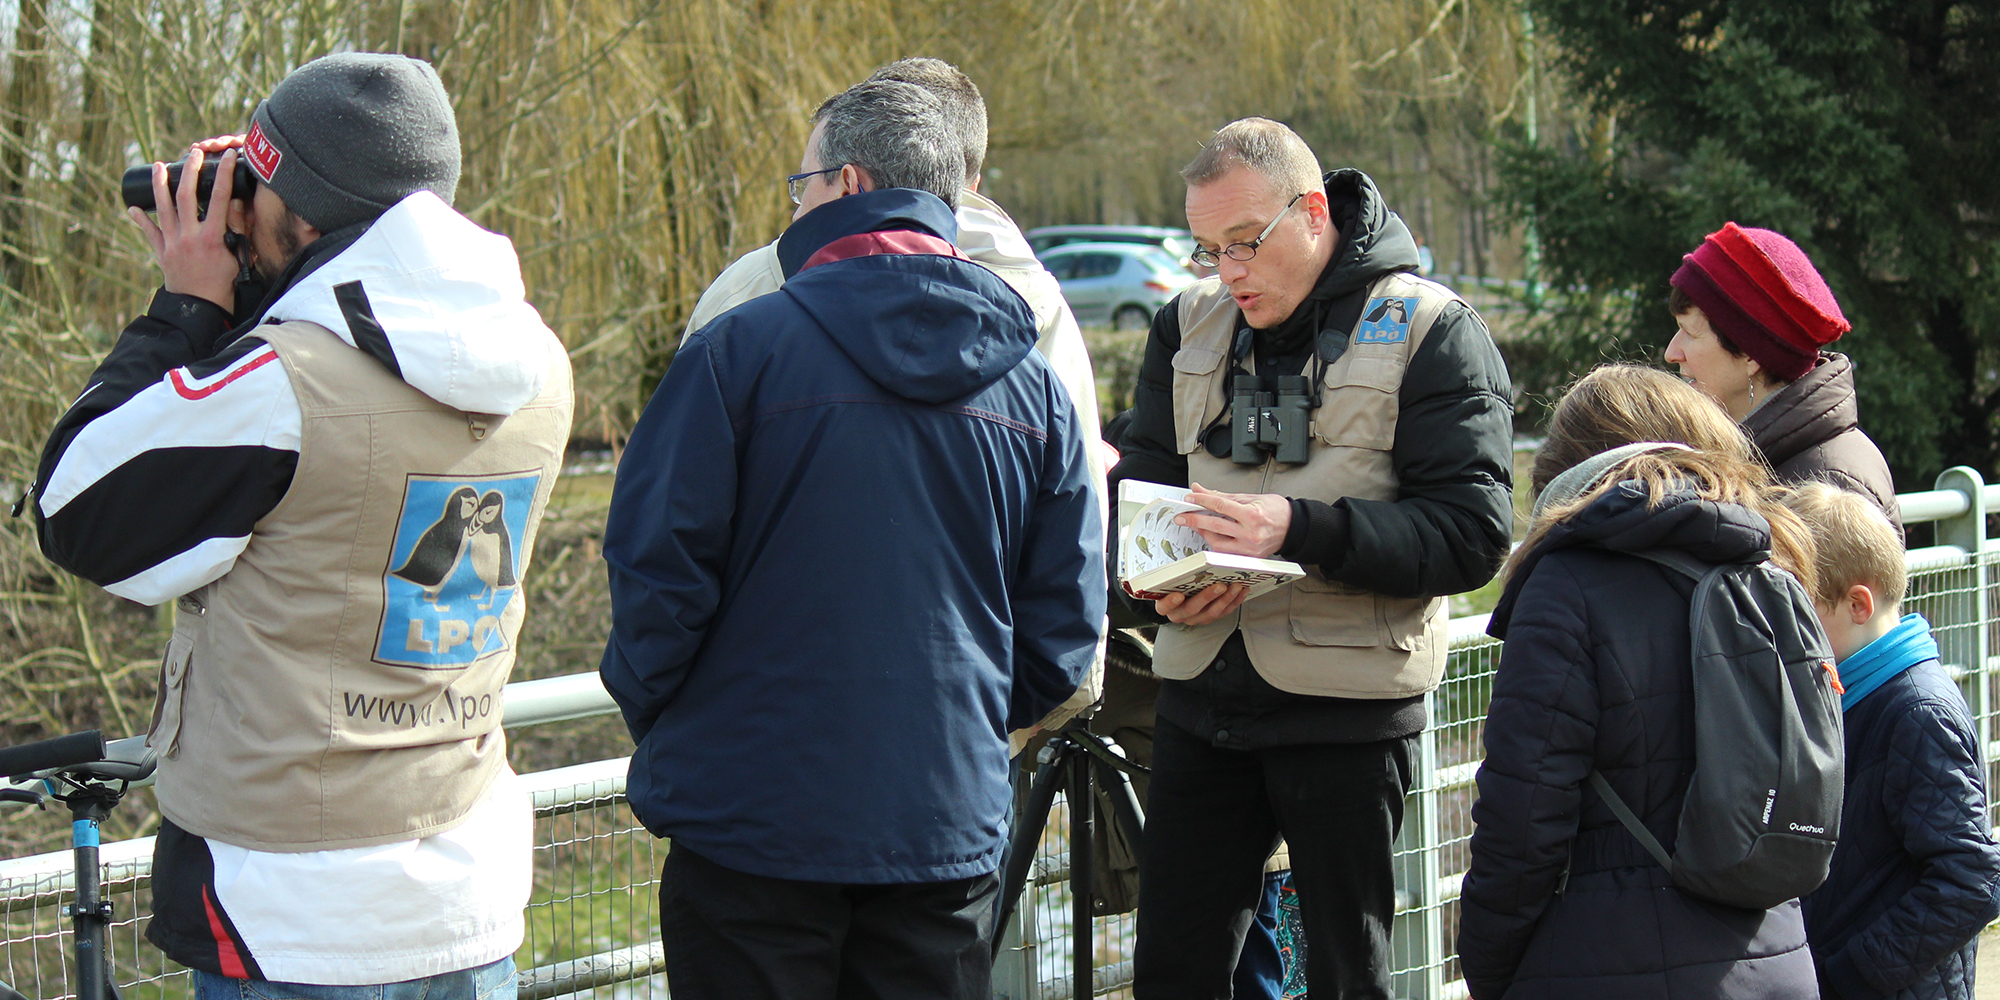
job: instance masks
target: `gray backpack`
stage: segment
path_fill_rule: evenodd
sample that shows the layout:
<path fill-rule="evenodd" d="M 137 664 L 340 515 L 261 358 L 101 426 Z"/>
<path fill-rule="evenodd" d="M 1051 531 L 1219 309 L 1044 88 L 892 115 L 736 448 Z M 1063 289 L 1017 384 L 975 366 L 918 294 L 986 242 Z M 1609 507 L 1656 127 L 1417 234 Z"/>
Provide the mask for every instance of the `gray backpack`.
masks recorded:
<path fill-rule="evenodd" d="M 1671 857 L 1597 770 L 1590 773 L 1591 786 L 1683 891 L 1702 900 L 1751 909 L 1765 909 L 1808 893 L 1824 882 L 1837 838 L 1844 784 L 1844 736 L 1832 656 L 1805 591 L 1793 577 L 1769 563 L 1709 566 L 1676 551 L 1635 553 L 1696 580 L 1690 605 L 1696 763 L 1679 820 L 1675 849 Z"/>

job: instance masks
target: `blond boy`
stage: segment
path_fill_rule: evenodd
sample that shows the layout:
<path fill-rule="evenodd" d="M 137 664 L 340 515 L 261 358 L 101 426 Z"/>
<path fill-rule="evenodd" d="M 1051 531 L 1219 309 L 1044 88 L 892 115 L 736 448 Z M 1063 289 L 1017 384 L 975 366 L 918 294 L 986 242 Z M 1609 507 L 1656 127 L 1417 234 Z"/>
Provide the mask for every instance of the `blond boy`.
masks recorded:
<path fill-rule="evenodd" d="M 1989 830 L 1981 749 L 1964 698 L 1938 660 L 1938 648 L 1922 615 L 1901 613 L 1907 580 L 1900 536 L 1880 510 L 1860 495 L 1813 482 L 1787 492 L 1783 502 L 1809 525 L 1817 547 L 1815 608 L 1835 654 L 1842 685 L 1846 756 L 1846 784 L 1840 838 L 1826 883 L 1803 900 L 1809 940 L 1825 998 L 1875 997 L 1972 999 L 1977 934 L 2000 913 L 2000 852 Z"/>

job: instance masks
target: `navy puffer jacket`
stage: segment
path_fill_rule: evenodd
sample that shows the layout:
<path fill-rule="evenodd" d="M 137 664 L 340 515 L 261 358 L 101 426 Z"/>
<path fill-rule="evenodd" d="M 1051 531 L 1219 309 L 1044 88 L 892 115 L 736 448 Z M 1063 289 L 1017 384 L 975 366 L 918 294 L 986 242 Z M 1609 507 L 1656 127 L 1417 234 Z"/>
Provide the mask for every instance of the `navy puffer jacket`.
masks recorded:
<path fill-rule="evenodd" d="M 1622 484 L 1550 532 L 1510 580 L 1489 629 L 1505 641 L 1484 733 L 1486 756 L 1478 775 L 1470 870 L 1464 883 L 1458 944 L 1462 971 L 1475 1000 L 1615 997 L 1624 1000 L 1781 1000 L 1818 996 L 1799 906 L 1795 900 L 1762 912 L 1705 903 L 1682 893 L 1586 783 L 1596 767 L 1670 851 L 1693 766 L 1693 700 L 1688 612 L 1692 581 L 1629 553 L 1677 549 L 1707 563 L 1754 562 L 1768 557 L 1769 524 L 1741 506 L 1704 502 L 1690 491 L 1670 492 L 1659 507 L 1648 510 L 1642 486 Z"/>
<path fill-rule="evenodd" d="M 1991 835 L 1975 724 L 1957 687 L 1933 659 L 1895 676 L 1845 712 L 1846 784 L 1840 839 L 1827 881 L 1803 902 L 1824 996 L 1841 1000 L 1894 997 L 1898 1000 L 1971 1000 L 1977 935 L 2000 911 L 2000 851 Z"/>

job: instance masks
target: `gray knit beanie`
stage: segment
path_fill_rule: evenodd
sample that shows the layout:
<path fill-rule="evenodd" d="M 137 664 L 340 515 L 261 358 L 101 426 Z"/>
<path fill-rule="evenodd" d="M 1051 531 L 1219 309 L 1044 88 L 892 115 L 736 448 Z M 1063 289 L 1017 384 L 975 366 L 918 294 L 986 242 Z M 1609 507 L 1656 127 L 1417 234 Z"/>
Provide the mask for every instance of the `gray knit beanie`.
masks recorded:
<path fill-rule="evenodd" d="M 449 204 L 453 199 L 462 164 L 455 116 L 439 77 L 428 62 L 396 54 L 342 53 L 313 60 L 289 74 L 255 110 L 245 153 L 257 175 L 300 217 L 324 233 L 373 219 L 415 191 L 430 190 Z"/>

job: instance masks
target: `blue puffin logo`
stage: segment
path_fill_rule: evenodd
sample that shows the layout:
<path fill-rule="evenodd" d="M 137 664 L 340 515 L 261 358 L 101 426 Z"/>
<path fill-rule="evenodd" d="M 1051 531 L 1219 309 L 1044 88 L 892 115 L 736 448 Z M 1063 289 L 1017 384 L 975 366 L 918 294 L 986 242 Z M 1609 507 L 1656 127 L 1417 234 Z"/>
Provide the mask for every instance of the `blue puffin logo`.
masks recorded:
<path fill-rule="evenodd" d="M 385 580 L 385 605 L 374 657 L 381 663 L 422 668 L 446 668 L 466 665 L 508 647 L 501 618 L 518 593 L 523 539 L 541 473 L 511 473 L 483 477 L 409 476 Z"/>
<path fill-rule="evenodd" d="M 1418 299 L 1414 297 L 1381 297 L 1369 301 L 1364 309 L 1363 320 L 1356 332 L 1355 342 L 1359 344 L 1379 344 L 1402 343 L 1407 340 L 1413 317 L 1418 307 Z"/>

